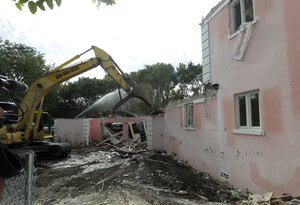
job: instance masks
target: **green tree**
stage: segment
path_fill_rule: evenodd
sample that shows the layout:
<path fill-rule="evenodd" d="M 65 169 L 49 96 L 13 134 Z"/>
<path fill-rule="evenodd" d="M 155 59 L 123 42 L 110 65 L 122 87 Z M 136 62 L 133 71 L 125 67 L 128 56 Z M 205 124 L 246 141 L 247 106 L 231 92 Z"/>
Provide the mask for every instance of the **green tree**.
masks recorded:
<path fill-rule="evenodd" d="M 107 93 L 115 89 L 115 84 L 113 80 L 110 80 L 107 76 L 102 80 L 94 78 L 81 78 L 77 81 L 72 82 L 68 82 L 62 85 L 57 89 L 57 93 L 58 99 L 53 99 L 58 101 L 57 102 L 56 106 L 48 107 L 48 111 L 55 117 L 73 118 L 74 117 L 85 109 L 92 105 L 94 102 Z M 48 100 L 48 97 L 45 98 Z"/>
<path fill-rule="evenodd" d="M 200 88 L 202 77 L 202 66 L 199 64 L 196 65 L 191 62 L 190 61 L 187 65 L 182 63 L 180 63 L 176 70 L 176 88 L 172 90 L 172 101 L 180 100 L 191 96 L 199 95 L 200 93 Z"/>
<path fill-rule="evenodd" d="M 16 6 L 19 10 L 21 10 L 27 5 L 31 13 L 34 14 L 36 13 L 38 9 L 41 10 L 45 11 L 47 6 L 48 7 L 51 9 L 53 9 L 55 5 L 59 7 L 62 3 L 62 0 L 11 0 L 15 2 Z M 92 2 L 96 4 L 97 8 L 99 8 L 102 3 L 106 4 L 107 5 L 111 5 L 115 4 L 115 0 L 92 0 Z M 45 6 L 46 4 L 46 8 Z"/>
<path fill-rule="evenodd" d="M 168 103 L 170 99 L 170 94 L 172 89 L 174 89 L 176 80 L 176 76 L 174 68 L 171 64 L 159 63 L 152 65 L 146 65 L 145 68 L 136 72 L 132 72 L 130 75 L 133 80 L 137 83 L 149 83 L 152 87 L 153 91 L 152 94 L 152 102 L 150 102 L 152 105 L 154 110 L 161 109 L 165 107 Z"/>
<path fill-rule="evenodd" d="M 44 57 L 44 55 L 39 52 L 34 48 L 24 45 L 25 44 L 12 43 L 7 40 L 4 41 L 0 39 L 0 65 L 1 71 L 0 75 L 4 75 L 10 78 L 30 84 L 33 80 L 49 71 L 52 66 L 46 64 Z"/>
<path fill-rule="evenodd" d="M 47 65 L 44 58 L 44 54 L 42 54 L 32 47 L 27 46 L 23 44 L 9 42 L 8 39 L 4 41 L 0 39 L 0 75 L 6 76 L 11 79 L 17 80 L 25 83 L 29 86 L 35 79 L 41 76 L 49 71 L 54 65 Z M 50 107 L 54 107 L 57 97 L 55 90 L 50 92 L 47 96 L 47 100 L 44 101 L 44 107 L 46 111 Z M 18 100 L 12 96 L 22 97 L 22 93 L 12 92 L 7 93 L 2 90 L 0 90 L 1 93 L 0 96 L 4 98 L 8 97 L 12 98 L 18 102 Z"/>

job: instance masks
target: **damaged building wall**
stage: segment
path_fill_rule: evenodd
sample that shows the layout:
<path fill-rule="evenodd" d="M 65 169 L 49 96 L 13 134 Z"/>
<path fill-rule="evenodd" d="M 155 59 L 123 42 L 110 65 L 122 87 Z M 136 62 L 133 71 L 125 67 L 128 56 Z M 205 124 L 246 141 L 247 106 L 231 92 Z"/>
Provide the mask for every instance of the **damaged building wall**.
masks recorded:
<path fill-rule="evenodd" d="M 156 151 L 165 151 L 165 147 L 164 132 L 164 116 L 162 115 L 158 115 L 154 116 L 149 116 L 152 118 L 152 122 L 153 144 L 153 149 Z"/>
<path fill-rule="evenodd" d="M 298 68 L 300 64 L 299 52 L 300 48 L 299 41 L 300 28 L 297 22 L 297 18 L 300 1 L 296 0 L 287 1 L 277 0 L 253 0 L 254 19 L 240 26 L 236 31 L 231 29 L 233 7 L 245 0 L 228 1 L 224 0 L 203 20 L 202 25 L 208 25 L 210 66 L 209 82 L 218 83 L 220 87 L 216 95 L 204 101 L 192 101 L 194 114 L 194 128 L 184 126 L 184 121 L 186 103 L 175 106 L 169 106 L 166 110 L 164 121 L 165 146 L 167 151 L 181 160 L 187 160 L 190 165 L 199 170 L 208 172 L 216 177 L 222 178 L 241 188 L 247 188 L 251 191 L 258 193 L 273 191 L 278 194 L 287 193 L 300 194 L 300 142 L 298 134 L 300 130 L 299 124 L 300 120 L 300 72 Z M 251 26 L 251 31 L 245 39 L 244 31 Z M 243 54 L 238 50 L 243 48 Z"/>
<path fill-rule="evenodd" d="M 88 136 L 86 136 L 90 133 L 88 133 L 89 129 L 88 130 L 89 125 L 88 121 L 85 119 L 55 119 L 54 126 L 54 141 L 57 142 L 67 142 L 73 146 L 83 145 L 87 145 L 89 144 L 89 140 L 87 140 Z"/>
<path fill-rule="evenodd" d="M 95 142 L 101 142 L 103 139 L 103 123 L 100 123 L 98 119 L 90 119 L 90 135 L 89 137 L 90 141 Z"/>
<path fill-rule="evenodd" d="M 120 117 L 116 118 L 99 118 L 77 119 L 55 119 L 54 134 L 54 138 L 55 142 L 66 142 L 70 143 L 74 147 L 81 145 L 88 145 L 93 142 L 93 143 L 97 143 L 101 142 L 104 138 L 104 124 L 108 123 L 109 124 L 116 123 L 121 125 L 122 129 L 120 134 L 123 141 L 128 141 L 129 137 L 129 132 L 134 133 L 130 126 L 134 123 L 143 123 L 146 121 L 146 117 Z"/>

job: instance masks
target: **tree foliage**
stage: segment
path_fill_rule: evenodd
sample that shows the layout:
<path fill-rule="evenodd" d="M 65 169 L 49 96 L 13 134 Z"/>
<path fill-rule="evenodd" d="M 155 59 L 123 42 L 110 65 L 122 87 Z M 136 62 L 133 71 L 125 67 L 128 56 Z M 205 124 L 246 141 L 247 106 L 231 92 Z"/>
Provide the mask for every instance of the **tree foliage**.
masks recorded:
<path fill-rule="evenodd" d="M 188 97 L 191 96 L 199 95 L 200 93 L 200 89 L 202 78 L 202 66 L 198 64 L 199 65 L 195 65 L 191 62 L 187 64 L 187 65 L 182 63 L 177 67 L 176 72 L 176 88 L 172 90 L 172 97 L 171 97 L 173 101 L 180 100 Z"/>
<path fill-rule="evenodd" d="M 17 80 L 25 83 L 29 86 L 34 80 L 46 73 L 54 66 L 52 65 L 47 65 L 45 60 L 44 55 L 37 51 L 35 48 L 27 46 L 23 44 L 9 42 L 8 39 L 4 41 L 0 39 L 0 75 L 6 76 L 11 79 Z M 52 106 L 55 101 L 56 95 L 55 91 L 53 91 L 48 94 L 48 98 L 52 100 L 44 102 L 45 107 Z M 15 96 L 21 97 L 21 93 L 14 92 L 10 92 L 11 96 L 17 95 Z M 1 97 L 6 97 L 6 92 L 5 94 L 1 93 Z"/>
<path fill-rule="evenodd" d="M 157 110 L 164 109 L 169 102 L 183 99 L 200 93 L 200 86 L 202 70 L 202 66 L 191 63 L 185 64 L 181 63 L 176 69 L 172 64 L 158 63 L 151 65 L 145 65 L 143 69 L 130 73 L 129 79 L 137 84 L 141 92 L 152 105 L 152 110 Z M 48 93 L 44 101 L 44 110 L 49 112 L 55 117 L 72 118 L 87 108 L 104 95 L 114 90 L 118 87 L 115 82 L 110 76 L 106 75 L 102 80 L 92 78 L 80 78 L 76 81 L 71 81 L 60 85 L 55 89 Z M 4 41 L 0 39 L 0 75 L 4 75 L 16 80 L 23 81 L 29 85 L 37 78 L 48 72 L 54 66 L 46 65 L 44 55 L 40 53 L 33 48 L 22 44 L 12 43 L 8 41 Z M 135 113 L 141 114 L 145 114 L 145 105 L 138 100 L 134 99 L 123 105 L 121 109 Z"/>
<path fill-rule="evenodd" d="M 130 76 L 137 84 L 142 83 L 149 83 L 152 87 L 152 92 L 147 99 L 151 99 L 151 103 L 153 107 L 153 110 L 163 109 L 170 101 L 174 101 L 181 100 L 188 97 L 200 94 L 200 85 L 202 70 L 202 65 L 196 65 L 191 62 L 186 65 L 182 63 L 175 69 L 171 64 L 158 63 L 153 65 L 147 65 L 142 69 L 136 72 L 131 72 Z"/>
<path fill-rule="evenodd" d="M 30 84 L 33 80 L 50 70 L 51 66 L 46 64 L 46 60 L 44 59 L 44 55 L 39 52 L 34 48 L 24 45 L 25 44 L 12 43 L 7 40 L 4 41 L 0 39 L 0 65 L 1 71 L 0 75 L 4 75 L 10 78 Z"/>
<path fill-rule="evenodd" d="M 58 6 L 58 7 L 62 4 L 62 0 L 12 0 L 17 3 L 15 3 L 15 4 L 18 9 L 21 10 L 26 6 L 28 6 L 28 8 L 32 14 L 35 14 L 38 10 L 42 10 L 45 11 L 47 7 L 51 9 L 52 9 L 56 6 Z M 92 0 L 92 2 L 96 4 L 97 8 L 99 8 L 102 3 L 106 4 L 107 5 L 111 5 L 115 4 L 115 0 Z"/>
<path fill-rule="evenodd" d="M 102 80 L 94 78 L 90 78 L 85 77 L 78 80 L 73 82 L 68 82 L 60 86 L 57 90 L 57 94 L 58 98 L 53 102 L 55 106 L 49 107 L 47 111 L 49 111 L 53 116 L 57 117 L 72 118 L 74 117 L 94 103 L 98 99 L 107 93 L 115 89 L 115 83 L 111 80 L 106 77 Z M 47 96 L 46 101 L 50 100 Z"/>
<path fill-rule="evenodd" d="M 140 70 L 136 72 L 131 72 L 131 77 L 137 84 L 142 83 L 147 83 L 151 84 L 153 90 L 151 98 L 152 98 L 152 102 L 153 109 L 158 109 L 164 107 L 169 102 L 170 98 L 170 94 L 171 90 L 175 87 L 176 76 L 174 67 L 170 64 L 158 63 L 157 64 L 151 65 L 146 65 L 145 68 Z"/>
<path fill-rule="evenodd" d="M 145 65 L 143 69 L 130 73 L 129 79 L 137 84 L 145 96 L 152 106 L 152 111 L 164 109 L 170 101 L 175 101 L 199 94 L 200 90 L 200 83 L 202 71 L 202 65 L 196 65 L 191 62 L 187 64 L 181 64 L 175 69 L 171 64 L 159 63 L 152 65 Z M 54 99 L 56 96 L 50 96 L 52 103 L 52 107 L 48 107 L 48 111 L 56 117 L 72 118 L 90 106 L 100 98 L 106 94 L 116 89 L 118 86 L 110 76 L 106 75 L 103 80 L 87 78 L 81 78 L 77 81 L 69 82 L 61 86 L 57 90 L 58 99 Z M 137 114 L 146 114 L 150 111 L 143 102 L 135 98 L 130 100 L 119 108 L 122 110 L 127 111 Z M 47 96 L 46 101 L 50 100 Z"/>

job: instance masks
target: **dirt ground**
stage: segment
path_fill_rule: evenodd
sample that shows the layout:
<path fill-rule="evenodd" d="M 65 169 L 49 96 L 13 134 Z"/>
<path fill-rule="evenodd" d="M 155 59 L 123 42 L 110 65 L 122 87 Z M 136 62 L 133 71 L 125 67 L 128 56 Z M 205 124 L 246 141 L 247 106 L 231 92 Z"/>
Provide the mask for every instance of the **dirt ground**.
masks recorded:
<path fill-rule="evenodd" d="M 216 204 L 236 204 L 241 201 L 247 199 L 248 195 L 221 181 L 215 180 L 207 174 L 196 171 L 190 167 L 179 161 L 174 160 L 169 156 L 163 153 L 144 152 L 136 154 L 130 154 L 122 153 L 110 150 L 104 152 L 102 147 L 92 146 L 75 149 L 68 158 L 60 160 L 39 160 L 37 163 L 37 179 L 36 183 L 37 191 L 34 204 L 41 205 L 47 204 L 82 205 L 124 205 L 177 205 Z"/>

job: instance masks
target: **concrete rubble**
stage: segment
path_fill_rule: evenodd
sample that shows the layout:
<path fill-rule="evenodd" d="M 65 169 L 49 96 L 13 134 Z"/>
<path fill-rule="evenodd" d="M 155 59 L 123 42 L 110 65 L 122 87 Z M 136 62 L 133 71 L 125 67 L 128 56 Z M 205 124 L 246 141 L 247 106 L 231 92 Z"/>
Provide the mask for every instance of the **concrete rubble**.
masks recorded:
<path fill-rule="evenodd" d="M 212 178 L 209 174 L 200 172 L 193 169 L 184 162 L 173 159 L 172 156 L 162 153 L 147 151 L 145 141 L 139 141 L 129 140 L 129 142 L 120 141 L 115 143 L 112 136 L 105 141 L 91 145 L 74 149 L 70 157 L 63 160 L 56 160 L 48 161 L 39 160 L 37 165 L 37 187 L 36 204 L 87 204 L 85 205 L 107 204 L 118 205 L 116 204 L 172 205 L 194 205 L 198 204 L 215 205 L 227 204 L 248 205 L 293 205 L 300 204 L 300 196 L 293 196 L 286 194 L 279 196 L 275 196 L 272 192 L 261 195 L 248 193 L 247 189 L 243 190 L 237 189 L 226 182 Z"/>
<path fill-rule="evenodd" d="M 300 203 L 300 196 L 293 196 L 288 194 L 284 194 L 281 196 L 274 196 L 272 191 L 263 195 L 253 194 L 254 195 L 249 195 L 251 199 L 243 201 L 237 205 L 299 205 Z"/>
<path fill-rule="evenodd" d="M 147 205 L 154 204 L 172 205 L 187 204 L 234 204 L 248 199 L 248 195 L 224 182 L 214 179 L 207 174 L 196 171 L 183 162 L 172 159 L 172 157 L 164 153 L 159 153 L 146 151 L 141 143 L 138 142 L 134 143 L 126 143 L 116 146 L 110 143 L 96 144 L 92 146 L 77 149 L 73 150 L 70 158 L 63 160 L 44 161 L 39 160 L 37 170 L 37 187 L 36 204 L 143 204 Z"/>

